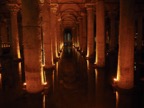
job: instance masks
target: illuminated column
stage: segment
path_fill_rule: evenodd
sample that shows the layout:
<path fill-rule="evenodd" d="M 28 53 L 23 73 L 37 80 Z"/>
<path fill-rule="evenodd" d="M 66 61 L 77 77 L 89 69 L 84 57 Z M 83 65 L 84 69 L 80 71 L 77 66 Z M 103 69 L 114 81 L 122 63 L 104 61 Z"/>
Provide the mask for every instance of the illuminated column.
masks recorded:
<path fill-rule="evenodd" d="M 141 51 L 142 49 L 142 26 L 143 22 L 142 24 L 143 17 L 141 16 L 139 17 L 137 18 L 139 18 L 138 21 L 138 32 L 137 43 L 137 47 L 138 51 Z"/>
<path fill-rule="evenodd" d="M 60 50 L 62 50 L 63 44 L 63 28 L 61 23 L 60 28 Z"/>
<path fill-rule="evenodd" d="M 60 30 L 60 34 L 61 46 L 61 50 L 62 50 L 64 42 L 63 43 L 64 39 L 64 30 L 63 25 L 61 25 Z"/>
<path fill-rule="evenodd" d="M 74 46 L 76 46 L 76 36 L 75 27 L 73 27 L 72 30 L 72 38 L 73 36 L 72 41 Z"/>
<path fill-rule="evenodd" d="M 77 22 L 76 27 L 76 46 L 78 49 L 79 45 L 79 26 Z"/>
<path fill-rule="evenodd" d="M 34 93 L 41 92 L 43 89 L 43 77 L 42 73 L 43 73 L 42 69 L 42 65 L 41 48 L 41 26 L 39 22 L 40 22 L 40 15 L 39 11 L 38 4 L 34 3 L 36 2 L 32 0 L 24 0 L 22 6 L 22 10 L 23 10 L 22 14 L 23 18 L 22 22 L 23 24 L 23 36 L 24 54 L 24 67 L 25 72 L 26 88 L 27 92 Z"/>
<path fill-rule="evenodd" d="M 98 0 L 96 4 L 96 52 L 95 57 L 96 55 L 95 62 L 96 66 L 100 67 L 104 67 L 105 65 L 105 14 L 104 5 L 104 1 L 102 0 Z"/>
<path fill-rule="evenodd" d="M 60 41 L 61 33 L 59 32 L 61 32 L 60 28 L 61 30 L 60 26 L 61 28 L 61 18 L 58 18 L 57 27 L 57 50 L 58 54 L 60 51 Z"/>
<path fill-rule="evenodd" d="M 116 28 L 115 24 L 116 24 L 115 18 L 115 14 L 113 13 L 111 13 L 110 16 L 110 51 L 114 51 L 116 47 L 117 42 L 116 33 Z"/>
<path fill-rule="evenodd" d="M 20 51 L 19 38 L 18 33 L 18 29 L 17 16 L 17 12 L 18 12 L 20 8 L 19 5 L 15 4 L 8 4 L 8 7 L 10 11 L 11 23 L 11 53 L 12 55 L 14 60 L 19 59 L 21 58 Z"/>
<path fill-rule="evenodd" d="M 56 14 L 58 5 L 56 4 L 51 4 L 50 7 L 50 16 L 51 20 L 50 18 L 51 24 L 50 28 L 51 26 L 50 30 L 52 43 L 53 57 L 54 61 L 58 58 L 57 47 L 57 18 Z"/>
<path fill-rule="evenodd" d="M 88 58 L 93 57 L 94 53 L 94 13 L 93 4 L 88 4 L 86 5 L 87 7 L 87 53 L 86 57 Z"/>
<path fill-rule="evenodd" d="M 45 66 L 44 66 L 47 70 L 47 68 L 51 68 L 53 65 L 52 49 L 52 45 L 50 33 L 50 8 L 49 8 L 45 9 L 45 11 L 43 13 L 43 26 L 42 24 L 43 28 L 43 38 L 44 50 L 45 62 Z"/>
<path fill-rule="evenodd" d="M 128 89 L 133 88 L 134 84 L 134 9 L 133 4 L 134 6 L 134 0 L 120 0 L 120 18 L 119 35 L 119 46 L 118 59 L 118 63 L 117 80 L 117 85 L 119 88 Z"/>
<path fill-rule="evenodd" d="M 83 41 L 82 48 L 84 53 L 86 54 L 87 44 L 87 39 L 86 32 L 87 34 L 86 25 L 86 13 L 82 12 L 84 13 L 81 13 L 83 19 L 82 20 L 82 26 L 83 30 L 82 43 Z"/>
<path fill-rule="evenodd" d="M 82 17 L 80 17 L 78 18 L 79 24 L 79 43 L 80 43 L 79 48 L 80 50 L 84 50 L 82 49 L 83 43 L 83 30 Z"/>

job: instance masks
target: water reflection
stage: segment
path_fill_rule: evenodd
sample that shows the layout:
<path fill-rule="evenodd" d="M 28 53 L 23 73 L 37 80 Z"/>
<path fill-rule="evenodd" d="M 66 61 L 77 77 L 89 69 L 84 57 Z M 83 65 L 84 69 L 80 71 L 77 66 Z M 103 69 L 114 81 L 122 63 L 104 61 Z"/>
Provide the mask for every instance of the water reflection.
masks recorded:
<path fill-rule="evenodd" d="M 44 71 L 43 75 L 44 77 L 44 81 L 48 83 L 47 84 L 44 91 L 41 93 L 36 94 L 32 94 L 26 93 L 23 91 L 12 93 L 7 95 L 5 100 L 2 100 L 5 102 L 3 107 L 0 108 L 8 108 L 13 106 L 15 108 L 141 108 L 140 105 L 142 105 L 144 99 L 142 95 L 141 96 L 143 90 L 142 88 L 140 93 L 138 90 L 139 95 L 135 92 L 131 94 L 124 94 L 118 91 L 114 91 L 116 90 L 111 86 L 111 82 L 113 74 L 110 70 L 112 69 L 112 65 L 109 71 L 109 68 L 97 69 L 94 68 L 92 63 L 87 60 L 83 57 L 81 55 L 77 50 L 71 47 L 67 47 L 62 51 L 64 51 L 61 56 L 61 58 L 55 65 L 55 69 L 52 69 Z M 2 62 L 3 66 L 3 70 L 0 77 L 0 81 L 3 82 L 5 78 L 6 79 L 8 80 L 7 84 L 9 84 L 9 77 L 12 77 L 12 81 L 16 83 L 16 86 L 20 86 L 15 82 L 19 82 L 21 83 L 23 71 L 23 64 L 10 62 L 8 60 Z M 7 90 L 11 92 L 10 85 L 6 85 Z M 16 98 L 10 101 L 6 99 L 8 99 L 12 96 Z M 16 93 L 22 93 L 16 97 Z M 17 88 L 12 85 L 13 90 Z M 4 90 L 6 95 L 7 94 L 6 90 Z M 8 66 L 11 68 L 6 68 Z"/>

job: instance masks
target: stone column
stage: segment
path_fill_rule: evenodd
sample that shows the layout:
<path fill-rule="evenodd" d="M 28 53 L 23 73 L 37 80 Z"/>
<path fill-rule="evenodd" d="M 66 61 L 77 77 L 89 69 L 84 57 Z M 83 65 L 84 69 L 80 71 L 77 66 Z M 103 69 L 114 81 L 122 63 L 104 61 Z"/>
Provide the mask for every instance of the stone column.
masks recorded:
<path fill-rule="evenodd" d="M 86 57 L 89 58 L 93 57 L 94 53 L 94 13 L 93 4 L 88 4 L 86 5 L 87 9 L 87 53 Z"/>
<path fill-rule="evenodd" d="M 57 25 L 57 51 L 59 54 L 60 50 L 60 40 L 61 36 L 60 38 L 61 34 L 60 32 L 61 32 L 60 28 L 61 30 L 60 26 L 61 28 L 61 18 L 58 18 Z"/>
<path fill-rule="evenodd" d="M 79 27 L 77 22 L 76 24 L 76 46 L 78 49 L 79 45 Z"/>
<path fill-rule="evenodd" d="M 76 44 L 76 36 L 75 27 L 73 27 L 72 30 L 72 38 L 73 36 L 72 40 L 74 47 Z"/>
<path fill-rule="evenodd" d="M 110 46 L 110 51 L 114 51 L 116 47 L 117 42 L 116 33 L 116 28 L 115 24 L 116 26 L 115 14 L 113 13 L 108 14 L 110 15 L 110 44 L 109 48 Z"/>
<path fill-rule="evenodd" d="M 61 23 L 60 28 L 60 49 L 62 52 L 63 44 L 63 27 Z"/>
<path fill-rule="evenodd" d="M 87 44 L 87 37 L 86 33 L 87 35 L 86 24 L 86 13 L 82 12 L 84 13 L 81 13 L 82 17 L 82 26 L 83 30 L 82 43 L 83 41 L 82 47 L 84 54 L 86 54 Z"/>
<path fill-rule="evenodd" d="M 43 16 L 43 26 L 42 24 L 43 28 L 43 37 L 44 51 L 45 60 L 45 64 L 44 68 L 47 69 L 53 67 L 53 63 L 52 52 L 52 45 L 50 33 L 50 8 L 49 7 L 45 7 L 45 9 L 42 16 Z"/>
<path fill-rule="evenodd" d="M 105 65 L 105 13 L 104 4 L 104 0 L 97 0 L 96 7 L 96 47 L 95 62 L 96 66 L 100 67 L 104 67 Z"/>
<path fill-rule="evenodd" d="M 20 59 L 21 58 L 20 51 L 19 38 L 18 33 L 18 29 L 17 16 L 17 12 L 18 12 L 20 8 L 19 5 L 15 4 L 8 4 L 8 7 L 10 11 L 11 23 L 11 53 L 13 57 L 14 60 Z"/>
<path fill-rule="evenodd" d="M 23 0 L 22 7 L 22 15 L 23 21 L 22 19 L 23 29 L 23 36 L 24 54 L 24 62 L 26 85 L 26 90 L 31 93 L 34 93 L 41 92 L 44 88 L 42 84 L 43 78 L 42 72 L 43 73 L 42 67 L 43 69 L 42 64 L 41 47 L 41 26 L 39 22 L 40 22 L 40 17 L 39 6 L 37 2 L 33 0 Z"/>
<path fill-rule="evenodd" d="M 139 18 L 138 16 L 138 32 L 137 43 L 137 47 L 138 51 L 141 51 L 142 49 L 142 34 L 143 36 L 142 32 L 142 28 L 143 30 L 142 26 L 143 22 L 142 24 L 143 18 L 141 15 Z"/>
<path fill-rule="evenodd" d="M 120 18 L 119 35 L 119 45 L 118 58 L 118 62 L 117 79 L 117 86 L 120 88 L 126 89 L 130 89 L 134 87 L 134 0 L 120 0 Z"/>
<path fill-rule="evenodd" d="M 79 50 L 82 50 L 83 43 L 82 39 L 83 33 L 83 28 L 82 21 L 82 17 L 78 17 L 79 24 L 78 22 L 79 26 Z"/>
<path fill-rule="evenodd" d="M 58 4 L 51 4 L 50 7 L 50 16 L 51 20 L 50 18 L 51 23 L 50 34 L 51 32 L 50 36 L 51 34 L 52 43 L 53 57 L 54 61 L 58 58 L 57 47 L 57 16 L 56 15 Z"/>

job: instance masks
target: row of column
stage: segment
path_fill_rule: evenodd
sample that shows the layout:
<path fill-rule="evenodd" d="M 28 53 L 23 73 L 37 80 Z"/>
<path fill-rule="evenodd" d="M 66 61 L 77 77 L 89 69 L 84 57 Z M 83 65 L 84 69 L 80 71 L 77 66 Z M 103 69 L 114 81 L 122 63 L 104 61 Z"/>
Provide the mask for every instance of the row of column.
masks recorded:
<path fill-rule="evenodd" d="M 31 2 L 27 1 L 23 1 L 24 3 L 22 4 L 24 4 L 22 8 L 23 12 L 22 14 L 23 22 L 23 31 L 24 39 L 23 37 L 24 51 L 25 74 L 26 80 L 26 90 L 29 92 L 38 92 L 44 89 L 44 84 L 46 84 L 44 77 L 44 70 L 55 67 L 55 63 L 59 57 L 58 54 L 61 50 L 62 46 L 62 40 L 63 42 L 62 36 L 63 34 L 62 33 L 63 31 L 61 27 L 61 22 L 57 22 L 59 21 L 57 17 L 57 4 L 52 4 L 49 6 L 47 6 L 47 4 L 36 5 L 35 1 L 33 1 L 33 9 L 30 9 L 29 4 Z M 36 7 L 39 6 L 39 8 Z"/>
<path fill-rule="evenodd" d="M 24 52 L 25 60 L 24 58 L 25 65 L 25 69 L 27 86 L 27 90 L 31 92 L 35 92 L 39 91 L 43 89 L 41 82 L 42 79 L 41 74 L 43 66 L 42 61 L 41 50 L 44 50 L 45 62 L 45 68 L 53 66 L 54 59 L 58 57 L 58 51 L 60 49 L 62 42 L 61 36 L 57 37 L 58 36 L 57 31 L 60 25 L 57 21 L 56 13 L 57 5 L 51 5 L 52 8 L 44 9 L 42 19 L 43 24 L 39 23 L 39 20 L 41 16 L 36 4 L 33 2 L 34 8 L 29 7 L 29 1 L 23 1 L 22 9 L 23 21 L 23 36 Z M 77 44 L 85 53 L 86 51 L 86 55 L 89 59 L 93 54 L 96 56 L 95 63 L 97 66 L 102 67 L 105 65 L 105 25 L 104 21 L 105 17 L 104 8 L 104 2 L 105 1 L 101 0 L 96 2 L 96 30 L 94 30 L 94 6 L 90 4 L 87 5 L 87 21 L 85 14 L 82 14 L 82 20 L 80 17 L 80 24 L 75 33 L 76 35 L 80 31 L 78 38 L 79 39 L 75 39 Z M 129 88 L 133 87 L 134 73 L 133 74 L 134 56 L 134 27 L 133 23 L 134 18 L 133 11 L 131 10 L 133 6 L 133 2 L 121 0 L 120 3 L 120 18 L 119 41 L 118 70 L 117 81 L 119 87 L 125 88 Z M 11 4 L 9 5 L 11 12 L 11 22 L 12 40 L 11 45 L 13 50 L 12 51 L 14 58 L 20 58 L 20 53 L 18 36 L 17 19 L 17 14 L 19 7 L 15 4 Z M 94 40 L 95 40 L 94 35 L 94 31 L 96 31 L 96 50 L 94 50 Z M 44 45 L 44 49 L 42 49 L 42 41 Z M 42 39 L 41 32 L 43 33 L 43 41 Z M 62 30 L 61 30 L 59 34 L 62 34 Z M 86 28 L 86 23 L 87 25 L 87 31 Z M 41 26 L 43 29 L 41 31 Z M 85 36 L 87 32 L 87 37 Z M 96 51 L 95 55 L 94 51 Z"/>
<path fill-rule="evenodd" d="M 117 83 L 118 87 L 128 89 L 133 88 L 134 84 L 134 39 L 135 35 L 134 24 L 134 9 L 133 11 L 134 5 L 134 0 L 130 1 L 131 0 L 124 1 L 126 0 L 120 0 L 120 8 L 119 35 L 118 43 L 119 47 L 118 52 L 118 60 L 117 79 Z M 79 40 L 77 40 L 80 46 L 76 46 L 82 48 L 83 44 L 87 44 L 87 52 L 86 57 L 88 58 L 92 57 L 95 52 L 95 62 L 94 64 L 99 67 L 104 67 L 105 65 L 105 49 L 106 51 L 105 42 L 105 17 L 105 8 L 104 1 L 102 0 L 97 0 L 96 4 L 95 8 L 96 6 L 96 36 L 94 36 L 94 5 L 92 4 L 88 4 L 86 5 L 87 13 L 87 38 L 87 42 L 82 41 L 82 36 L 81 32 L 83 32 L 83 28 L 81 28 L 82 21 L 80 21 L 81 24 L 79 25 L 80 29 L 79 32 L 80 30 Z M 110 19 L 111 19 L 110 46 L 110 50 L 114 50 L 116 48 L 117 40 L 116 36 L 115 35 L 115 19 L 113 15 L 111 15 Z M 95 38 L 93 37 L 96 37 L 96 49 L 94 49 L 94 42 Z M 143 40 L 141 39 L 137 40 L 139 41 Z"/>

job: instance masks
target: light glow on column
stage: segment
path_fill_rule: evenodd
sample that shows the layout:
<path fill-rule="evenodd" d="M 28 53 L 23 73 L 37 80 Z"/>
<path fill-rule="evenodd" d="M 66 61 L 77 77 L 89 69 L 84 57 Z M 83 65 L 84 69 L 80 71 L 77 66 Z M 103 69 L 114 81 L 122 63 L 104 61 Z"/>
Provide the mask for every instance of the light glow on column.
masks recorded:
<path fill-rule="evenodd" d="M 87 53 L 86 57 L 89 57 L 89 47 L 87 47 Z"/>
<path fill-rule="evenodd" d="M 42 65 L 41 72 L 41 79 L 42 85 L 46 85 L 47 84 L 46 79 L 46 75 L 44 69 L 43 71 L 43 67 Z"/>

